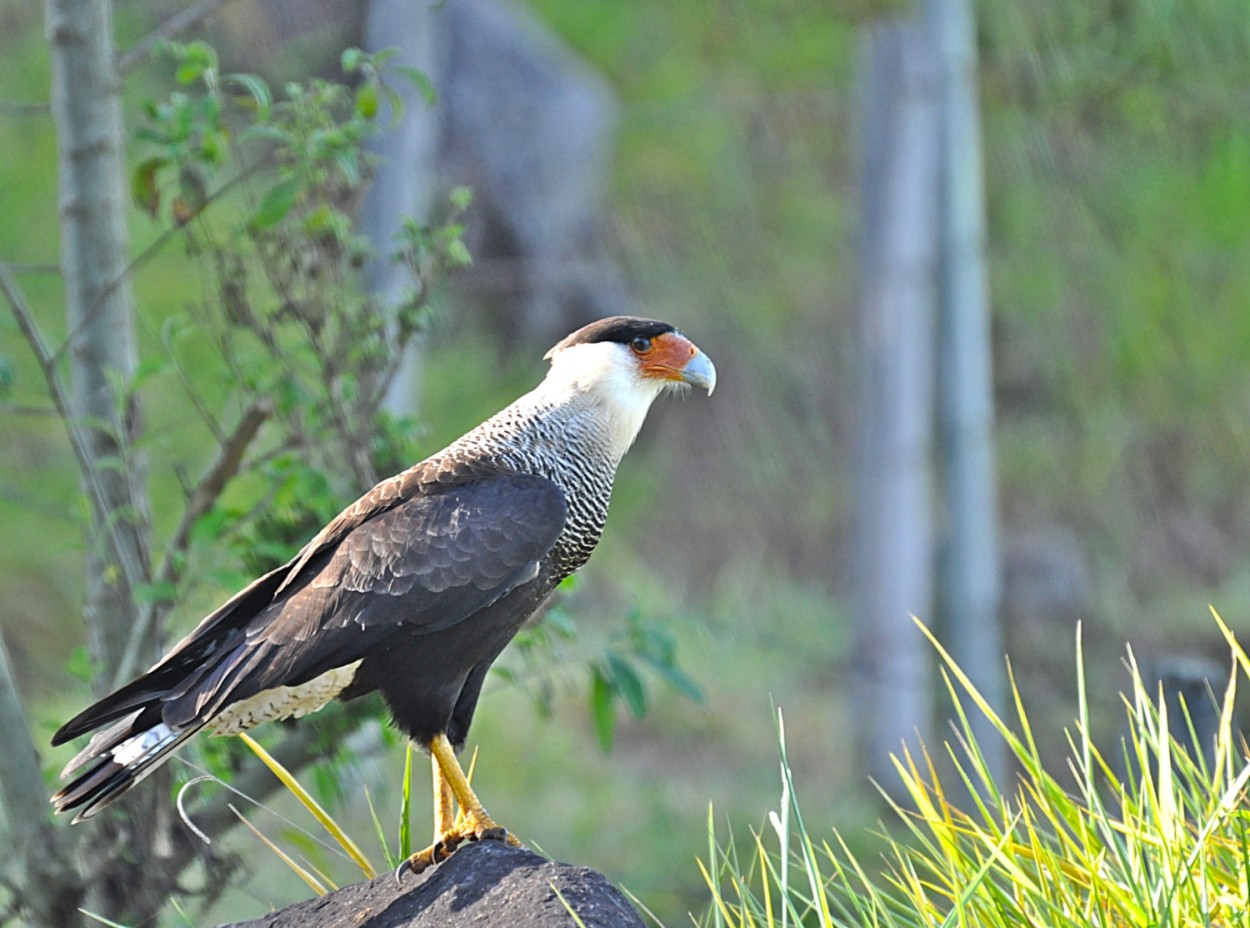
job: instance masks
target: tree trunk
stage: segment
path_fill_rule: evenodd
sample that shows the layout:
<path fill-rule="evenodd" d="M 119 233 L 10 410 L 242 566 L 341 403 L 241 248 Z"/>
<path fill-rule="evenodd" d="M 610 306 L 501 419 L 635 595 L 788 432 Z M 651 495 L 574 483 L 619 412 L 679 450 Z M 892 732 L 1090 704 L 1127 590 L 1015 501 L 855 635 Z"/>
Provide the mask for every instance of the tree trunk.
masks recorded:
<path fill-rule="evenodd" d="M 0 638 L 0 735 L 6 751 L 0 784 L 8 830 L 6 835 L 13 848 L 22 849 L 25 853 L 6 855 L 4 876 L 26 887 L 24 902 L 32 923 L 53 928 L 80 924 L 81 918 L 77 910 L 82 898 L 81 881 L 67 858 L 65 843 L 52 825 L 38 756 L 31 741 L 28 723 L 17 692 L 4 642 Z"/>
<path fill-rule="evenodd" d="M 68 412 L 84 435 L 83 482 L 91 504 L 91 526 L 87 537 L 84 615 L 94 664 L 96 694 L 109 692 L 136 621 L 138 588 L 149 580 L 148 515 L 144 468 L 134 450 L 139 430 L 139 412 L 129 386 L 137 366 L 133 303 L 128 277 L 127 201 L 121 113 L 110 0 L 46 0 L 46 24 L 52 67 L 52 113 L 57 133 L 61 264 L 64 282 L 71 386 Z M 164 804 L 163 790 L 148 788 L 121 813 L 105 816 L 91 842 L 98 857 L 85 908 L 113 920 L 138 921 L 151 916 L 164 899 L 164 891 L 152 888 L 162 879 L 157 850 L 167 833 L 156 800 Z M 151 630 L 137 653 L 155 657 Z"/>
<path fill-rule="evenodd" d="M 907 20 L 870 29 L 864 55 L 861 278 L 858 304 L 859 418 L 857 477 L 856 575 L 858 595 L 855 700 L 864 765 L 880 784 L 896 781 L 889 757 L 905 740 L 930 729 L 932 720 L 931 652 L 909 616 L 929 618 L 932 604 L 932 453 L 934 328 L 937 196 L 937 117 L 931 44 L 919 20 Z"/>
<path fill-rule="evenodd" d="M 133 622 L 136 585 L 148 580 L 147 508 L 142 471 L 132 451 L 139 427 L 134 397 L 126 391 L 137 364 L 131 290 L 126 273 L 128 250 L 121 114 L 113 47 L 111 9 L 108 0 L 47 0 L 47 28 L 52 57 L 52 112 L 57 132 L 60 201 L 61 249 L 70 362 L 72 414 L 85 426 L 90 462 L 97 473 L 85 477 L 93 506 L 86 585 L 85 615 L 97 668 L 97 694 L 104 695 L 109 689 Z"/>

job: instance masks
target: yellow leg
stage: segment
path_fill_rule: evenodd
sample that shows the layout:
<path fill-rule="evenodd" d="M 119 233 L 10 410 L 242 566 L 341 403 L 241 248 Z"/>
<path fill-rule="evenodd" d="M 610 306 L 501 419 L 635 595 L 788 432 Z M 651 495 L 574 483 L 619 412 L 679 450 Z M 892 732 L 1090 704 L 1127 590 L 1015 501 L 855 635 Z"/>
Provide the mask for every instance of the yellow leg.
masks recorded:
<path fill-rule="evenodd" d="M 430 742 L 429 749 L 434 763 L 459 807 L 460 813 L 464 820 L 463 837 L 484 838 L 502 838 L 507 834 L 505 830 L 491 819 L 472 789 L 445 734 L 439 734 Z"/>
<path fill-rule="evenodd" d="M 447 858 L 461 842 L 486 839 L 505 840 L 512 846 L 521 847 L 520 842 L 490 817 L 473 791 L 449 741 L 445 735 L 439 734 L 427 746 L 431 755 L 434 810 L 434 843 L 428 848 L 413 855 L 400 869 L 400 875 L 407 869 L 417 873 Z"/>
<path fill-rule="evenodd" d="M 431 758 L 434 807 L 434 840 L 435 844 L 439 843 L 444 835 L 452 831 L 456 823 L 456 813 L 454 796 L 438 762 Z"/>

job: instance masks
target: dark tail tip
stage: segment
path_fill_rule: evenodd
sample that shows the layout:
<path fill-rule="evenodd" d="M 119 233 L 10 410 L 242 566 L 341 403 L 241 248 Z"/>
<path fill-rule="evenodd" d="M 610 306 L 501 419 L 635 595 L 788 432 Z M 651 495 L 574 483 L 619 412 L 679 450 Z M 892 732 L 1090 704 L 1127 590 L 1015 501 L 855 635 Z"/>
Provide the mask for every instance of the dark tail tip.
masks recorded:
<path fill-rule="evenodd" d="M 108 757 L 99 762 L 55 794 L 52 799 L 56 812 L 61 813 L 81 809 L 72 821 L 76 823 L 90 817 L 126 792 L 137 780 L 134 772 Z"/>
<path fill-rule="evenodd" d="M 74 823 L 88 818 L 120 797 L 161 765 L 178 747 L 198 730 L 198 726 L 180 730 L 159 723 L 154 726 L 136 731 L 129 726 L 116 732 L 105 732 L 100 740 L 88 746 L 67 768 L 67 774 L 86 768 L 51 798 L 58 813 L 78 810 Z"/>

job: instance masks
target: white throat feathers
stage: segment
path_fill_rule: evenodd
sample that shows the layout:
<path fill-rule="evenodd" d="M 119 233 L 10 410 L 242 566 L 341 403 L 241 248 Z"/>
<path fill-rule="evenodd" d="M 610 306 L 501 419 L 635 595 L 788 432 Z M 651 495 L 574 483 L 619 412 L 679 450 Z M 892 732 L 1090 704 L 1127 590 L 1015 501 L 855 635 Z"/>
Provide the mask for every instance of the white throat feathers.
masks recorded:
<path fill-rule="evenodd" d="M 534 392 L 557 402 L 583 402 L 605 422 L 612 457 L 618 462 L 633 444 L 654 401 L 667 389 L 681 384 L 645 376 L 633 354 L 626 345 L 615 342 L 579 343 L 553 352 L 549 355 L 551 367 L 545 379 Z"/>

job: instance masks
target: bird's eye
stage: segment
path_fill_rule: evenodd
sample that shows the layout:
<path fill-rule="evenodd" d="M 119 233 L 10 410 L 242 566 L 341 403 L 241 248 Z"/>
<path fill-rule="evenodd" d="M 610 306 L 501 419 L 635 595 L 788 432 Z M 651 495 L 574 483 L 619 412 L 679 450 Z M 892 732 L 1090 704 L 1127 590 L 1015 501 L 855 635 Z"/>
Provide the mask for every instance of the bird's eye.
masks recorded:
<path fill-rule="evenodd" d="M 651 340 L 644 337 L 637 337 L 632 340 L 630 344 L 631 349 L 636 353 L 641 354 L 650 350 L 651 346 Z"/>

